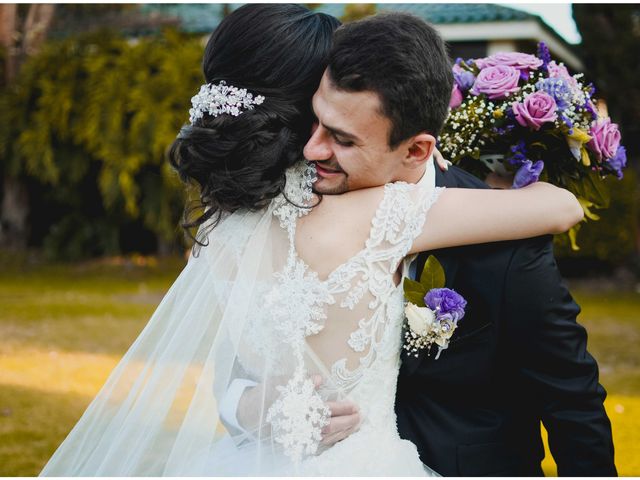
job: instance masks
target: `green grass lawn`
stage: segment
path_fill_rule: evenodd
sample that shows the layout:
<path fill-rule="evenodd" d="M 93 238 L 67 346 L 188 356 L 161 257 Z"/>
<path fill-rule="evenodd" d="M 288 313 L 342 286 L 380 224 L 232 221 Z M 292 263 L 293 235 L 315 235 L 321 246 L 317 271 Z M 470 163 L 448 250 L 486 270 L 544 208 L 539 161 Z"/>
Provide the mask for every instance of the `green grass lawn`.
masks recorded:
<path fill-rule="evenodd" d="M 176 257 L 156 265 L 135 265 L 142 262 L 125 262 L 121 264 L 86 264 L 75 266 L 30 266 L 22 260 L 0 269 L 0 430 L 0 476 L 36 476 L 47 460 L 75 423 L 119 359 L 143 327 L 184 262 Z M 576 289 L 575 296 L 584 309 L 580 319 L 589 331 L 589 349 L 600 362 L 601 380 L 609 392 L 606 407 L 613 424 L 617 465 L 621 475 L 640 476 L 640 356 L 635 348 L 640 335 L 640 295 L 633 293 L 590 293 Z M 556 469 L 548 454 L 543 465 L 547 474 L 553 475 Z"/>

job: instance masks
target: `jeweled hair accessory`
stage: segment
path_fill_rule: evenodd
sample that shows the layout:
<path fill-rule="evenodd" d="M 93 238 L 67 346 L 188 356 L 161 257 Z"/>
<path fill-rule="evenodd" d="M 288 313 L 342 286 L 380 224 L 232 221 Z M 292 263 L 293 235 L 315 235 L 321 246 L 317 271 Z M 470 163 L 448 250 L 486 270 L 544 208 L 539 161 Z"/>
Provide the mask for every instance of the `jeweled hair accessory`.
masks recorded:
<path fill-rule="evenodd" d="M 236 116 L 240 115 L 244 110 L 252 110 L 255 106 L 264 103 L 265 97 L 260 95 L 255 96 L 244 89 L 239 89 L 231 85 L 227 85 L 225 81 L 220 81 L 217 85 L 213 84 L 206 84 L 202 85 L 199 92 L 191 98 L 192 107 L 189 111 L 190 117 L 190 123 L 193 124 L 206 113 L 214 117 L 226 113 Z"/>

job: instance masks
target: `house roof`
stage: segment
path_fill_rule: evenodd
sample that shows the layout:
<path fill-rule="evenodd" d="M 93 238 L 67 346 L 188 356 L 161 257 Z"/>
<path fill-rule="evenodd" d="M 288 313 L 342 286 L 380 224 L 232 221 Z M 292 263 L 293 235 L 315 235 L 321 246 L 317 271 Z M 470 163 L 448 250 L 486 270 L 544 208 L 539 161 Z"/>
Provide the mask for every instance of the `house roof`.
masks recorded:
<path fill-rule="evenodd" d="M 536 16 L 520 10 L 494 4 L 446 4 L 427 3 L 423 4 L 407 3 L 377 3 L 377 11 L 404 11 L 412 13 L 434 24 L 463 23 L 474 23 L 496 21 L 511 21 L 531 19 Z M 316 10 L 338 17 L 344 15 L 345 4 L 324 4 Z"/>
<path fill-rule="evenodd" d="M 192 33 L 199 33 L 206 34 L 211 33 L 220 22 L 224 15 L 223 10 L 225 4 L 215 3 L 202 3 L 194 4 L 185 3 L 181 4 L 145 4 L 141 5 L 141 10 L 150 14 L 159 14 L 170 17 L 177 17 L 180 21 L 180 26 L 181 30 Z M 242 4 L 229 4 L 231 9 L 236 8 Z"/>
<path fill-rule="evenodd" d="M 516 9 L 494 4 L 448 4 L 380 3 L 376 5 L 378 11 L 404 11 L 412 13 L 434 24 L 469 23 L 500 21 L 516 21 L 536 18 L 536 16 Z M 222 19 L 224 5 L 217 3 L 202 3 L 194 4 L 184 3 L 182 4 L 143 4 L 141 8 L 149 13 L 153 12 L 179 18 L 183 30 L 194 33 L 210 33 Z M 330 3 L 332 4 L 321 4 L 316 10 L 338 17 L 344 16 L 345 4 Z M 229 8 L 233 10 L 243 4 L 228 4 Z"/>
<path fill-rule="evenodd" d="M 544 40 L 552 51 L 576 70 L 582 70 L 583 66 L 574 46 L 569 44 L 537 15 L 501 5 L 488 3 L 380 3 L 376 5 L 376 11 L 404 11 L 418 16 L 433 24 L 438 25 L 444 38 L 448 41 L 465 41 L 517 39 Z M 229 4 L 209 3 L 185 4 L 143 4 L 142 10 L 152 14 L 157 14 L 178 18 L 182 30 L 196 34 L 207 34 L 213 31 L 223 17 L 225 8 L 232 10 L 242 5 L 241 3 Z M 345 12 L 345 3 L 325 3 L 317 6 L 316 10 L 341 18 Z M 474 28 L 466 28 L 470 24 L 475 24 Z"/>

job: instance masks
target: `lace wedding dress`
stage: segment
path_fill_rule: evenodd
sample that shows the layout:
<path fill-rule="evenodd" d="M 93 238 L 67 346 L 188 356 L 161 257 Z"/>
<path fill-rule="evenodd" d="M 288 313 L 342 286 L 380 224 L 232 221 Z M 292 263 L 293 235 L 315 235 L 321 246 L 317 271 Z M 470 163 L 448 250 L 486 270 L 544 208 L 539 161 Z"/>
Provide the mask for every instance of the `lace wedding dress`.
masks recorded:
<path fill-rule="evenodd" d="M 285 191 L 264 211 L 232 214 L 208 234 L 209 245 L 192 258 L 146 327 L 63 444 L 43 470 L 43 475 L 136 475 L 261 476 L 265 475 L 356 476 L 426 476 L 437 475 L 421 463 L 415 445 L 398 437 L 394 407 L 403 328 L 403 293 L 398 273 L 440 189 L 400 183 L 385 185 L 383 198 L 371 222 L 371 230 L 363 249 L 322 279 L 300 257 L 294 246 L 299 219 L 310 212 L 312 167 L 302 163 L 288 171 Z M 321 430 L 330 417 L 325 401 L 347 398 L 359 405 L 362 419 L 359 430 L 331 447 L 321 446 Z M 255 386 L 237 407 L 238 424 L 230 425 L 219 414 L 220 405 L 233 382 L 248 380 Z M 318 375 L 323 379 L 318 387 L 311 378 Z"/>

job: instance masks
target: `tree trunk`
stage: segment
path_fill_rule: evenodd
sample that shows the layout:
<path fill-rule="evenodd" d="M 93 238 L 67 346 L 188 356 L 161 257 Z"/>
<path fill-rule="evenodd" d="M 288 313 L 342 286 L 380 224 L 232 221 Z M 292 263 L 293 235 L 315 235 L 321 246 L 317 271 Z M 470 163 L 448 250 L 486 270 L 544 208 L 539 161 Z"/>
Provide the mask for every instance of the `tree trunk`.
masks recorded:
<path fill-rule="evenodd" d="M 27 220 L 29 212 L 29 199 L 26 186 L 17 179 L 8 176 L 4 178 L 3 187 L 3 195 L 1 208 L 0 227 L 0 247 L 15 250 L 20 250 L 26 248 L 28 241 L 29 232 Z"/>
<path fill-rule="evenodd" d="M 15 45 L 18 39 L 17 24 L 17 4 L 2 4 L 0 7 L 0 45 L 6 52 L 4 85 L 8 85 L 16 75 L 18 63 L 18 50 Z"/>
<path fill-rule="evenodd" d="M 17 4 L 2 4 L 0 8 L 0 41 L 2 46 L 6 51 L 6 60 L 4 85 L 9 86 L 17 77 L 21 64 L 28 56 L 36 53 L 45 41 L 55 13 L 55 4 L 31 4 L 21 30 L 18 17 Z M 2 193 L 2 201 L 0 209 L 0 246 L 12 250 L 25 249 L 28 243 L 29 229 L 27 221 L 29 213 L 29 199 L 27 187 L 19 177 L 5 172 Z"/>
<path fill-rule="evenodd" d="M 24 34 L 22 46 L 22 50 L 23 58 L 35 54 L 46 40 L 47 34 L 53 20 L 55 11 L 55 4 L 32 4 L 29 9 L 24 25 Z"/>

